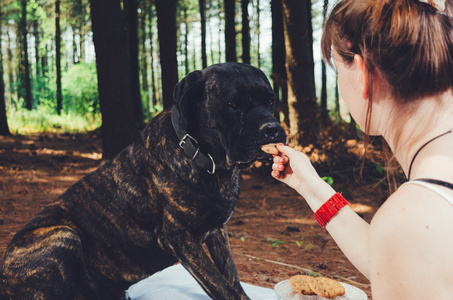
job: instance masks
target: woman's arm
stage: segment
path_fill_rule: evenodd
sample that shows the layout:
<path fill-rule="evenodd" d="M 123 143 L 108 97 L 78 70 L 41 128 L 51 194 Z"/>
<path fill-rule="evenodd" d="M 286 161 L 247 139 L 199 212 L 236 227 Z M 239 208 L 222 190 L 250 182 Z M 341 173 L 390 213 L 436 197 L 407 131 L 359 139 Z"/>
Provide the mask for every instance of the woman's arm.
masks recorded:
<path fill-rule="evenodd" d="M 275 157 L 274 160 L 272 176 L 293 188 L 304 197 L 311 209 L 315 212 L 333 195 L 335 194 L 335 190 L 323 180 L 319 176 L 306 155 L 298 151 L 286 146 L 279 145 L 278 149 L 284 155 Z M 369 278 L 368 259 L 368 241 L 369 225 L 349 207 L 343 207 L 331 220 L 326 227 L 329 233 L 346 256 L 351 262 L 365 277 Z"/>

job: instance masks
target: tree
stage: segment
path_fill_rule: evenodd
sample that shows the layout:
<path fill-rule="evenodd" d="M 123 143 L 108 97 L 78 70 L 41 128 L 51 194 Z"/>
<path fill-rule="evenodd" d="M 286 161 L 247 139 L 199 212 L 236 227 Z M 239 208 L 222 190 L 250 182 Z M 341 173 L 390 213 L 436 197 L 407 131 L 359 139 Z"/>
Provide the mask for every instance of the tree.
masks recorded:
<path fill-rule="evenodd" d="M 33 6 L 33 35 L 34 39 L 35 59 L 35 75 L 37 80 L 40 76 L 41 74 L 40 67 L 40 54 L 39 50 L 40 38 L 39 28 L 37 12 L 37 8 Z"/>
<path fill-rule="evenodd" d="M 151 107 L 155 107 L 157 104 L 158 99 L 157 96 L 158 90 L 156 87 L 154 65 L 154 49 L 153 42 L 154 38 L 153 29 L 153 22 L 155 14 L 154 10 L 154 6 L 153 3 L 150 3 L 149 8 L 149 27 L 150 49 L 150 54 L 151 62 L 150 60 L 151 76 L 152 98 L 152 102 Z"/>
<path fill-rule="evenodd" d="M 250 30 L 249 19 L 248 10 L 249 0 L 241 0 L 242 18 L 242 61 L 243 63 L 250 64 L 251 60 L 250 55 Z"/>
<path fill-rule="evenodd" d="M 33 106 L 32 99 L 31 83 L 30 72 L 30 66 L 28 56 L 28 42 L 27 35 L 28 37 L 27 22 L 27 0 L 20 0 L 21 11 L 21 15 L 18 28 L 18 42 L 20 46 L 19 49 L 19 59 L 20 63 L 19 68 L 19 79 L 18 94 L 19 98 L 23 98 L 25 101 L 25 109 L 31 110 Z"/>
<path fill-rule="evenodd" d="M 202 65 L 203 69 L 207 67 L 207 63 L 206 36 L 206 11 L 205 13 L 206 4 L 205 0 L 199 0 L 200 13 L 201 19 L 201 46 L 202 52 L 201 50 L 202 58 Z"/>
<path fill-rule="evenodd" d="M 147 38 L 147 26 L 146 22 L 147 18 L 147 14 L 149 13 L 148 7 L 149 1 L 141 1 L 142 6 L 141 8 L 141 12 L 139 20 L 140 24 L 140 39 L 141 49 L 139 50 L 140 56 L 140 64 L 141 70 L 140 72 L 142 80 L 142 88 L 145 92 L 149 90 L 148 77 L 148 56 L 146 44 Z M 149 97 L 148 95 L 145 107 L 149 110 Z"/>
<path fill-rule="evenodd" d="M 282 0 L 271 0 L 272 30 L 272 62 L 273 64 L 271 77 L 273 81 L 273 87 L 274 91 L 279 97 L 280 102 L 277 106 L 276 113 L 282 112 L 285 117 L 284 121 L 288 127 L 289 125 L 289 118 L 287 92 L 287 80 L 285 62 L 286 58 L 285 47 L 285 42 L 283 22 L 282 4 Z"/>
<path fill-rule="evenodd" d="M 110 158 L 114 156 L 133 141 L 139 134 L 141 121 L 136 118 L 134 107 L 133 98 L 131 94 L 130 61 L 128 42 L 121 5 L 121 0 L 90 0 L 94 46 L 95 46 L 99 96 L 102 119 L 102 138 L 103 154 L 104 158 Z"/>
<path fill-rule="evenodd" d="M 321 60 L 321 80 L 322 84 L 321 89 L 321 109 L 322 121 L 324 125 L 325 125 L 328 119 L 327 100 L 327 79 L 326 68 L 326 64 L 324 60 Z M 323 25 L 325 22 L 327 13 L 328 5 L 328 0 L 324 0 L 323 5 Z"/>
<path fill-rule="evenodd" d="M 314 77 L 314 65 L 312 44 L 311 9 L 311 0 L 282 0 L 283 6 L 284 28 L 286 55 L 286 67 L 287 75 L 290 134 L 291 144 L 317 144 L 317 139 L 318 127 L 317 118 L 318 106 L 316 100 Z"/>
<path fill-rule="evenodd" d="M 1 136 L 10 135 L 10 133 L 7 121 L 6 107 L 5 90 L 5 86 L 3 76 L 4 75 L 3 68 L 3 53 L 4 52 L 0 51 L 0 134 Z M 0 6 L 0 32 L 2 32 L 2 28 L 3 28 L 2 24 L 3 18 L 3 13 Z M 2 35 L 0 35 L 0 49 L 2 49 Z"/>
<path fill-rule="evenodd" d="M 134 113 L 141 127 L 142 126 L 144 117 L 143 114 L 142 104 L 140 88 L 140 81 L 139 77 L 140 73 L 139 62 L 139 53 L 138 24 L 138 0 L 123 0 L 123 4 L 126 17 L 126 27 L 128 40 L 129 52 L 130 75 L 131 85 L 130 84 L 131 91 L 132 101 Z"/>
<path fill-rule="evenodd" d="M 188 9 L 188 4 L 186 3 L 182 3 L 181 8 L 183 14 L 184 32 L 183 37 L 184 35 L 184 44 L 182 47 L 185 49 L 183 50 L 184 56 L 184 60 L 185 74 L 187 74 L 190 72 L 189 63 L 189 34 L 189 30 Z M 202 29 L 203 31 L 203 16 L 201 20 Z M 203 39 L 202 41 L 202 49 L 203 47 Z M 200 14 L 201 12 L 201 6 L 200 8 Z"/>
<path fill-rule="evenodd" d="M 177 29 L 176 22 L 177 0 L 155 0 L 158 23 L 158 35 L 160 50 L 160 57 L 162 73 L 162 96 L 164 109 L 173 106 L 173 90 L 178 81 L 177 56 Z"/>
<path fill-rule="evenodd" d="M 236 44 L 236 40 L 235 17 L 235 0 L 224 0 L 225 22 L 225 53 L 227 62 L 237 62 Z"/>
<path fill-rule="evenodd" d="M 260 48 L 261 50 L 261 45 L 260 38 L 261 40 L 260 25 L 260 19 L 261 13 L 260 4 L 260 0 L 256 0 L 256 22 L 257 48 L 257 58 L 256 56 L 257 63 L 257 67 L 260 68 L 261 68 L 261 53 Z"/>
<path fill-rule="evenodd" d="M 56 92 L 56 100 L 57 104 L 56 109 L 58 115 L 61 115 L 62 105 L 63 100 L 62 97 L 61 72 L 61 39 L 60 16 L 60 0 L 55 0 L 55 25 L 56 31 L 55 35 L 56 51 L 56 85 L 57 83 Z"/>

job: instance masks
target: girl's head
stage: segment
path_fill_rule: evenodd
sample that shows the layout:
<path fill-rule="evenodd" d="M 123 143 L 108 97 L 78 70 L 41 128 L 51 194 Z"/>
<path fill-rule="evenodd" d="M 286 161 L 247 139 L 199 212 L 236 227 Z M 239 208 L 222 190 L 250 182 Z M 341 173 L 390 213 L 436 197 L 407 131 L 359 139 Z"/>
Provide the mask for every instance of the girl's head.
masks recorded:
<path fill-rule="evenodd" d="M 378 95 L 383 84 L 386 95 L 392 100 L 392 112 L 384 118 L 388 118 L 385 130 L 392 133 L 392 150 L 407 149 L 414 142 L 399 140 L 403 132 L 407 135 L 405 128 L 407 121 L 419 111 L 422 104 L 429 104 L 421 100 L 435 101 L 445 105 L 445 101 L 438 101 L 445 94 L 453 94 L 453 0 L 426 0 L 422 2 L 418 0 L 342 0 L 336 4 L 326 22 L 321 43 L 324 58 L 332 65 L 334 50 L 336 60 L 340 60 L 345 66 L 353 66 L 356 53 L 362 58 L 368 77 L 368 102 L 365 106 L 366 116 L 364 123 L 365 141 L 367 145 L 368 133 L 373 133 L 373 127 L 370 131 L 373 102 L 373 94 Z M 441 12 L 426 2 L 431 2 L 445 1 L 445 9 Z M 393 158 L 388 161 L 390 170 L 395 167 Z M 392 189 L 397 186 L 394 176 Z M 447 103 L 451 109 L 453 103 Z M 372 86 L 377 81 L 380 85 Z"/>
<path fill-rule="evenodd" d="M 444 11 L 440 12 L 431 5 L 415 0 L 342 0 L 335 6 L 326 22 L 322 39 L 322 49 L 323 55 L 332 65 L 332 55 L 334 50 L 337 54 L 339 59 L 346 65 L 351 65 L 354 61 L 354 54 L 361 56 L 368 71 L 371 95 L 373 90 L 373 76 L 379 73 L 387 83 L 392 98 L 403 107 L 410 102 L 415 102 L 421 99 L 441 94 L 453 88 L 453 6 L 451 0 L 446 0 Z M 369 115 L 367 119 L 371 117 L 371 105 L 369 105 Z"/>

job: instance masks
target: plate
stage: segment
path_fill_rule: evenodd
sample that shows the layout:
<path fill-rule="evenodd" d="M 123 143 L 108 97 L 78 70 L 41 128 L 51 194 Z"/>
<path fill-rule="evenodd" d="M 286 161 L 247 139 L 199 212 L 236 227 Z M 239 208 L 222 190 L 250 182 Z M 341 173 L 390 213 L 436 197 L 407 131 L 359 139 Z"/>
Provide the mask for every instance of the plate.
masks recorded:
<path fill-rule="evenodd" d="M 274 287 L 274 290 L 281 299 L 286 300 L 314 300 L 329 299 L 320 296 L 314 295 L 315 296 L 304 295 L 299 293 L 295 293 L 291 288 L 289 284 L 289 279 L 277 283 Z M 336 300 L 367 300 L 368 298 L 365 292 L 351 285 L 340 282 L 340 283 L 345 289 L 345 295 L 334 298 Z"/>

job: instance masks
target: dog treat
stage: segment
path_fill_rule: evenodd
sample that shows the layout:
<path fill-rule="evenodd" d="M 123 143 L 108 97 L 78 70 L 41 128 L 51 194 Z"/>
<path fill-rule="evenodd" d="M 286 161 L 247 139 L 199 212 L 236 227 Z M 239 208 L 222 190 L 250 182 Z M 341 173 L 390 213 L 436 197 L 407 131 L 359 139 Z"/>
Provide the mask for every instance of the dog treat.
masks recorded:
<path fill-rule="evenodd" d="M 269 154 L 278 154 L 279 152 L 276 146 L 277 146 L 277 143 L 268 143 L 270 144 L 263 145 L 261 146 L 261 150 Z"/>
<path fill-rule="evenodd" d="M 336 298 L 337 296 L 341 296 L 345 294 L 345 290 L 343 286 L 338 282 L 336 280 L 325 277 L 318 277 L 313 280 L 309 282 L 309 285 L 312 290 L 318 295 L 325 298 Z"/>
<path fill-rule="evenodd" d="M 316 278 L 306 275 L 296 275 L 292 277 L 291 277 L 289 281 L 289 284 L 293 291 L 304 294 L 305 295 L 315 295 L 315 293 L 311 288 L 309 283 Z"/>
<path fill-rule="evenodd" d="M 291 277 L 289 281 L 289 285 L 294 292 L 300 293 L 304 295 L 317 295 L 326 298 L 335 298 L 341 296 L 345 294 L 345 290 L 343 286 L 338 282 L 336 280 L 325 277 L 314 277 L 307 275 L 296 275 Z"/>

